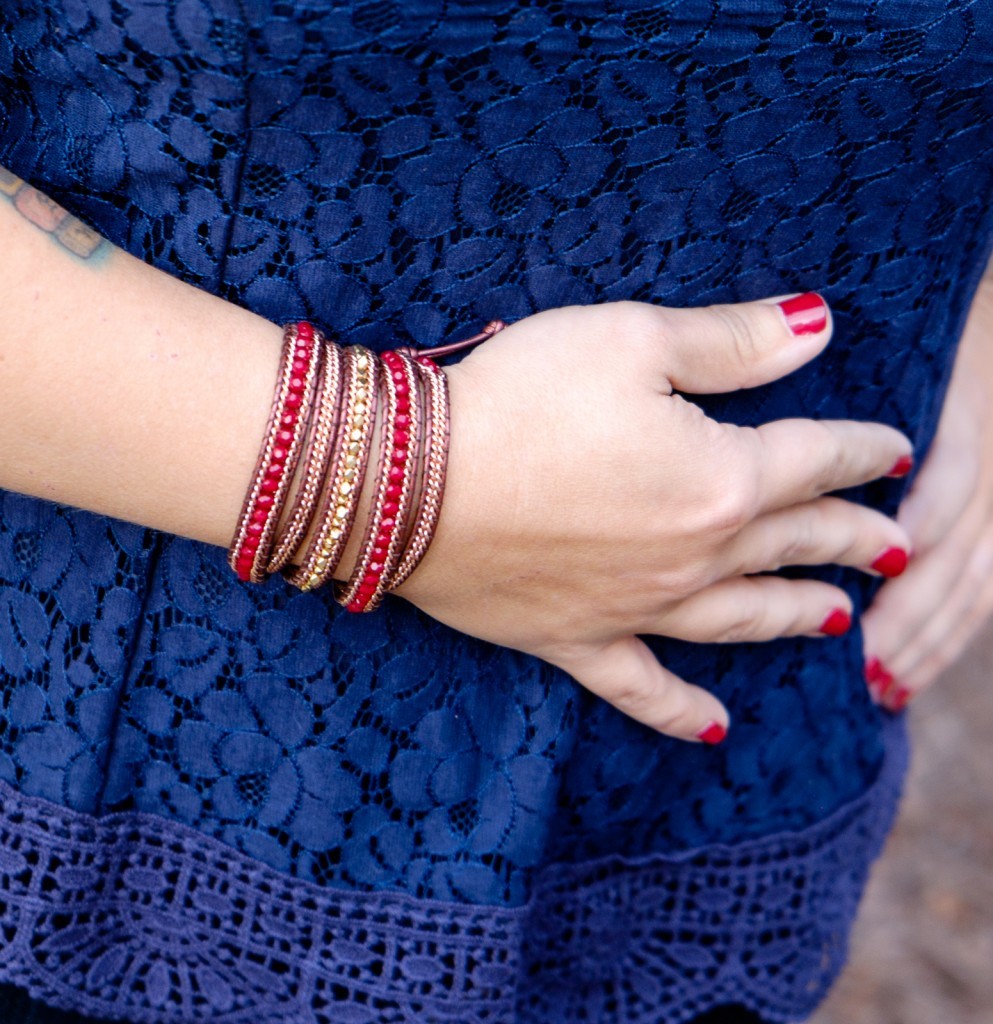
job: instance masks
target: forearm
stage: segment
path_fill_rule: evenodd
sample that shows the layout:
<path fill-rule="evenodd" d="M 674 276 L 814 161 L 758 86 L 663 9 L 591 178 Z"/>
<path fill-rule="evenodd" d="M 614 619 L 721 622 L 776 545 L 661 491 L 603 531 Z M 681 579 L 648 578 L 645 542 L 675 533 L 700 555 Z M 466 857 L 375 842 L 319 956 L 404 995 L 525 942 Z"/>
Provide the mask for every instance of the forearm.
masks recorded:
<path fill-rule="evenodd" d="M 266 425 L 280 356 L 280 329 L 263 318 L 162 273 L 100 239 L 35 190 L 0 169 L 0 437 L 0 487 L 94 511 L 218 545 L 229 544 Z"/>

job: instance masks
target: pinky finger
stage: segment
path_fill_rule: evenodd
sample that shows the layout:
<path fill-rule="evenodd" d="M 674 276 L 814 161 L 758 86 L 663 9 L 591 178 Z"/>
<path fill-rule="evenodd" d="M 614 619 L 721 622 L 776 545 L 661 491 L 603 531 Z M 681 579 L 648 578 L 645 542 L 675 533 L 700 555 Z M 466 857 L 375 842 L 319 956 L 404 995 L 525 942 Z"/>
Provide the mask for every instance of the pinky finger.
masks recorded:
<path fill-rule="evenodd" d="M 666 635 L 701 643 L 725 643 L 763 641 L 800 635 L 817 636 L 837 636 L 846 632 L 851 624 L 851 601 L 843 590 L 821 581 L 786 579 L 774 576 L 744 576 L 731 578 L 712 585 L 682 601 L 666 614 L 657 628 Z"/>
<path fill-rule="evenodd" d="M 728 715 L 722 704 L 711 694 L 699 687 L 687 683 L 663 667 L 642 640 L 630 635 L 600 647 L 553 653 L 540 651 L 542 657 L 566 671 L 582 685 L 634 719 L 664 734 L 683 740 L 719 743 L 728 731 Z"/>

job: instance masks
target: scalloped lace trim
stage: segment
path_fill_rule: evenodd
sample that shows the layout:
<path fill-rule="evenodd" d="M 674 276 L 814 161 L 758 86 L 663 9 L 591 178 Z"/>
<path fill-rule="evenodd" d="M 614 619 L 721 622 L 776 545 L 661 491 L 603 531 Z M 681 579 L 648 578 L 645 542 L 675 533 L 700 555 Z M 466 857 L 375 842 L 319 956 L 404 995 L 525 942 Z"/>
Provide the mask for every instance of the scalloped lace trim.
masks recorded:
<path fill-rule="evenodd" d="M 723 1002 L 739 1001 L 775 1023 L 805 1018 L 819 1002 L 845 962 L 847 935 L 871 861 L 879 851 L 895 811 L 906 760 L 906 738 L 901 723 L 889 723 L 885 767 L 869 792 L 812 829 L 728 847 L 709 847 L 677 857 L 619 858 L 543 869 L 527 906 L 506 909 L 422 900 L 398 892 L 351 892 L 320 888 L 282 874 L 184 826 L 142 813 L 94 818 L 18 792 L 0 782 L 0 979 L 26 988 L 43 1002 L 101 1017 L 124 1017 L 142 1024 L 399 1024 L 449 1021 L 461 1024 L 549 1024 L 583 1019 L 634 1024 L 678 1023 Z"/>

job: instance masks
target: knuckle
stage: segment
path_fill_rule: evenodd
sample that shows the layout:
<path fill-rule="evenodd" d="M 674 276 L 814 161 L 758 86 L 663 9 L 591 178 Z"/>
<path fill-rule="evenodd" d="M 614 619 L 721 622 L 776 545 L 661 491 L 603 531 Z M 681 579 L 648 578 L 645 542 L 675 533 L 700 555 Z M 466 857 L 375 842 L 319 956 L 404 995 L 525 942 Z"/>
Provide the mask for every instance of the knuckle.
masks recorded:
<path fill-rule="evenodd" d="M 632 347 L 636 353 L 652 355 L 658 353 L 660 337 L 664 334 L 664 312 L 662 308 L 643 302 L 632 300 L 620 300 L 611 304 L 614 311 L 612 326 L 615 333 L 619 329 L 624 342 Z"/>
<path fill-rule="evenodd" d="M 692 563 L 666 569 L 658 575 L 656 584 L 660 592 L 670 600 L 688 597 L 706 588 L 719 578 L 717 567 L 698 561 Z"/>
<path fill-rule="evenodd" d="M 764 353 L 763 338 L 757 324 L 734 305 L 714 306 L 713 313 L 730 339 L 733 356 L 741 368 L 746 371 L 746 380 L 749 372 L 762 360 Z"/>
<path fill-rule="evenodd" d="M 765 612 L 761 605 L 749 603 L 747 607 L 743 605 L 735 608 L 732 618 L 723 624 L 715 642 L 732 644 L 756 639 L 767 634 L 767 624 Z"/>
<path fill-rule="evenodd" d="M 693 700 L 687 691 L 680 689 L 672 689 L 667 692 L 657 705 L 653 719 L 659 729 L 665 733 L 679 735 L 690 735 L 693 731 L 698 717 Z"/>
<path fill-rule="evenodd" d="M 722 486 L 710 502 L 705 515 L 707 532 L 719 535 L 734 535 L 741 531 L 754 517 L 757 500 L 755 483 L 740 471 L 730 471 L 722 482 Z"/>

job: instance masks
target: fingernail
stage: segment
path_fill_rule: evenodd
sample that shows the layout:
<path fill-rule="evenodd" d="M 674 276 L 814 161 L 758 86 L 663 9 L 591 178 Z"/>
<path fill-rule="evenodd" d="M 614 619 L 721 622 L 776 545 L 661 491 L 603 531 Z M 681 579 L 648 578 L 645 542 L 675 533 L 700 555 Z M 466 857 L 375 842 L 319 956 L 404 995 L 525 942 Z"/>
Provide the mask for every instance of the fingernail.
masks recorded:
<path fill-rule="evenodd" d="M 697 734 L 697 738 L 705 744 L 716 745 L 722 742 L 725 738 L 727 734 L 727 728 L 716 722 L 712 722 Z"/>
<path fill-rule="evenodd" d="M 871 564 L 871 568 L 885 577 L 890 578 L 901 575 L 906 569 L 909 559 L 908 552 L 901 548 L 891 547 L 882 552 Z"/>
<path fill-rule="evenodd" d="M 894 677 L 885 668 L 878 658 L 871 658 L 865 663 L 864 670 L 865 679 L 871 694 L 877 702 L 881 702 L 894 683 Z"/>
<path fill-rule="evenodd" d="M 914 460 L 912 455 L 904 455 L 899 458 L 892 468 L 886 475 L 893 478 L 899 478 L 907 475 L 913 467 Z"/>
<path fill-rule="evenodd" d="M 792 333 L 797 336 L 819 333 L 825 329 L 827 322 L 827 306 L 818 293 L 808 292 L 783 301 L 778 304 L 783 312 L 787 325 Z"/>
<path fill-rule="evenodd" d="M 851 615 L 843 609 L 834 609 L 823 622 L 820 627 L 820 632 L 826 635 L 836 637 L 845 634 L 849 629 L 852 622 Z"/>
<path fill-rule="evenodd" d="M 886 701 L 887 706 L 891 711 L 896 712 L 904 710 L 912 695 L 911 691 L 904 687 L 898 687 Z"/>

